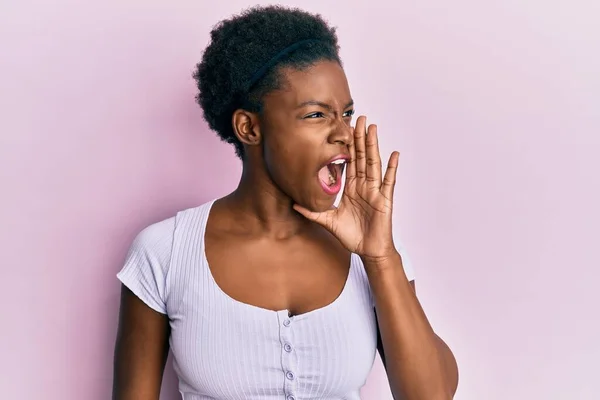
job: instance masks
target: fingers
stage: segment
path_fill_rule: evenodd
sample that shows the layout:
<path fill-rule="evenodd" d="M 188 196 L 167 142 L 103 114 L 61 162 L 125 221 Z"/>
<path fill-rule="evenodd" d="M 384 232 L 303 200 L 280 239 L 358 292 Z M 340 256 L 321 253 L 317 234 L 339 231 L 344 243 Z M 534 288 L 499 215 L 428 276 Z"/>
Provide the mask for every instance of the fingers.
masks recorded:
<path fill-rule="evenodd" d="M 357 121 L 354 131 L 354 141 L 350 148 L 352 160 L 348 166 L 347 179 L 355 177 L 367 183 L 366 187 L 371 190 L 379 190 L 387 199 L 392 199 L 396 178 L 399 156 L 399 152 L 393 152 L 389 160 L 385 175 L 382 180 L 382 164 L 378 141 L 377 126 L 373 124 L 367 127 L 367 120 L 365 116 L 360 116 Z"/>
<path fill-rule="evenodd" d="M 381 192 L 388 200 L 392 201 L 396 181 L 397 171 L 399 160 L 399 153 L 395 150 L 391 155 L 388 163 L 385 175 L 383 179 L 383 183 L 381 187 Z"/>
<path fill-rule="evenodd" d="M 362 179 L 366 178 L 366 145 L 365 141 L 366 135 L 366 116 L 360 116 L 357 121 L 354 131 L 354 138 L 355 162 L 356 176 L 358 179 Z"/>
<path fill-rule="evenodd" d="M 381 159 L 379 149 L 377 131 L 377 125 L 369 125 L 366 137 L 366 177 L 369 189 L 379 190 L 382 183 L 382 172 Z"/>
<path fill-rule="evenodd" d="M 350 182 L 351 181 L 355 178 L 356 178 L 356 153 L 355 149 L 354 140 L 348 147 L 350 158 L 350 159 L 347 163 L 345 168 L 346 176 L 346 183 Z"/>

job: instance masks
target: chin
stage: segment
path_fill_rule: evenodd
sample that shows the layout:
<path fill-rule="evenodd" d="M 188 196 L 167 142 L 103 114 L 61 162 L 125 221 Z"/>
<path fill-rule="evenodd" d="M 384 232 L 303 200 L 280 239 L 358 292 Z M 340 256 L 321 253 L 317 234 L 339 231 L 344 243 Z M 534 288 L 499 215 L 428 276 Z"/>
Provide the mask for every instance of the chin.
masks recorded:
<path fill-rule="evenodd" d="M 319 186 L 317 191 L 312 186 L 303 190 L 299 188 L 292 192 L 290 192 L 293 202 L 313 212 L 322 212 L 327 211 L 340 203 L 336 200 L 341 197 L 341 190 L 337 193 L 327 193 Z"/>
<path fill-rule="evenodd" d="M 329 198 L 331 199 L 323 198 L 313 198 L 307 202 L 303 206 L 314 212 L 323 212 L 328 210 L 332 208 L 335 204 L 335 198 Z"/>

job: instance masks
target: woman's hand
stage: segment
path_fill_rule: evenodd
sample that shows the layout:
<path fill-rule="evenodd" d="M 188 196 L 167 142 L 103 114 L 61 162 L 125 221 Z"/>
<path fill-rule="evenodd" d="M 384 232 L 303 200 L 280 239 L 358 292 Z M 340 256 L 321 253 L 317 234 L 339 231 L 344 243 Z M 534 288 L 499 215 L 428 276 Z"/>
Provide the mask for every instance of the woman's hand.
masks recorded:
<path fill-rule="evenodd" d="M 346 167 L 346 180 L 343 194 L 339 206 L 324 212 L 313 212 L 297 204 L 293 207 L 308 219 L 316 222 L 328 229 L 349 251 L 357 254 L 363 258 L 376 262 L 397 254 L 392 237 L 392 218 L 393 198 L 399 154 L 398 152 L 393 152 L 389 160 L 385 174 L 382 179 L 382 165 L 379 151 L 376 125 L 371 125 L 367 128 L 366 117 L 360 116 L 357 121 L 354 130 L 354 141 L 349 147 L 351 158 Z"/>

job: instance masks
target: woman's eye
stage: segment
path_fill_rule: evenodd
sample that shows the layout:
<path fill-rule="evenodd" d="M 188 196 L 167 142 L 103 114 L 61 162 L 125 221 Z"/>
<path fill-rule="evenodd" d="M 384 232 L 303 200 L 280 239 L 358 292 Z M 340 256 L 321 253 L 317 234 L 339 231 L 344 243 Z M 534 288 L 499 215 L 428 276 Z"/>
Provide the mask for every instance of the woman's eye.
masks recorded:
<path fill-rule="evenodd" d="M 325 117 L 325 114 L 322 112 L 315 112 L 305 116 L 306 119 L 310 119 L 321 118 Z M 355 110 L 353 109 L 351 110 L 349 110 L 343 113 L 343 118 L 353 117 Z"/>

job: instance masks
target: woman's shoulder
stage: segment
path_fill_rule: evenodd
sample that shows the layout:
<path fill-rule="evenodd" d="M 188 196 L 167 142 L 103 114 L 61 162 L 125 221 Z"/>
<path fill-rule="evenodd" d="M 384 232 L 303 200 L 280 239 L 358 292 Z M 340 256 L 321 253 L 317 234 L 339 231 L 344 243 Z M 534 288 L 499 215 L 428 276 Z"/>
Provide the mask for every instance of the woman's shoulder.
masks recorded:
<path fill-rule="evenodd" d="M 192 240 L 188 240 L 190 236 L 202 231 L 201 227 L 203 218 L 212 202 L 208 202 L 199 206 L 190 208 L 177 212 L 172 216 L 147 225 L 135 237 L 129 249 L 124 265 L 117 275 L 118 279 L 149 306 L 160 313 L 168 313 L 168 299 L 170 290 L 169 279 L 174 245 L 196 243 Z M 188 251 L 194 250 L 193 245 Z"/>
<path fill-rule="evenodd" d="M 136 236 L 132 245 L 132 249 L 137 250 L 143 250 L 145 253 L 149 251 L 157 255 L 161 255 L 166 259 L 170 252 L 176 236 L 191 231 L 195 231 L 202 225 L 214 200 L 211 200 L 200 205 L 184 209 L 177 211 L 170 216 L 157 221 L 145 226 Z"/>

